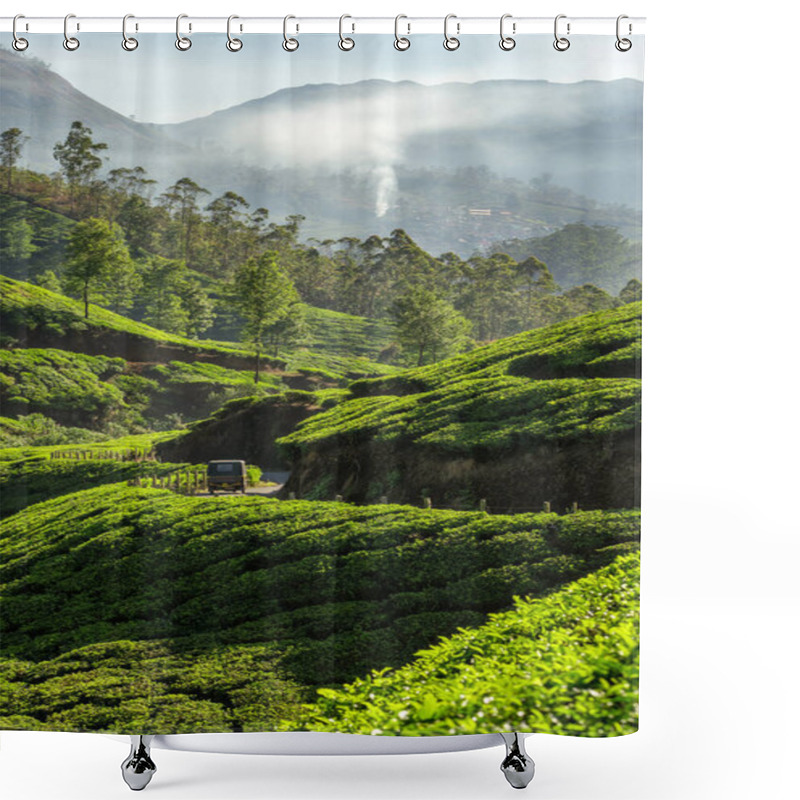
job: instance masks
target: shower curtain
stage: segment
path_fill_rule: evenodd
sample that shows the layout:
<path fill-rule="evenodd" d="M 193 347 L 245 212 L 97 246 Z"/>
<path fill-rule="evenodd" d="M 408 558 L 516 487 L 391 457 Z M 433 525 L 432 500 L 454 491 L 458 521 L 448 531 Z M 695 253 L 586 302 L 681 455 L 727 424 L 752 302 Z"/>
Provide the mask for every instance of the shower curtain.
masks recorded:
<path fill-rule="evenodd" d="M 474 35 L 458 39 L 457 19 L 440 35 L 412 33 L 399 18 L 395 35 L 360 34 L 343 18 L 339 33 L 305 35 L 287 18 L 283 34 L 246 35 L 233 19 L 228 34 L 139 34 L 79 33 L 29 35 L 29 47 L 2 45 L 2 415 L 0 437 L 2 631 L 0 728 L 127 733 L 315 731 L 414 736 L 520 731 L 614 737 L 637 730 L 640 371 L 642 37 L 547 35 Z"/>

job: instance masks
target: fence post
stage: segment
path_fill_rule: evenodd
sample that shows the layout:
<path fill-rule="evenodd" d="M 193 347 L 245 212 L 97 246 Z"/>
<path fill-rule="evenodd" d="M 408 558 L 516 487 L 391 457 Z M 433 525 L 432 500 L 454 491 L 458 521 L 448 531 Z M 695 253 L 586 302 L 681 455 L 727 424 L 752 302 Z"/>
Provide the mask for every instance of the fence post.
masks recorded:
<path fill-rule="evenodd" d="M 546 513 L 550 513 L 551 509 L 551 505 L 549 501 L 545 501 L 543 504 L 543 511 Z"/>

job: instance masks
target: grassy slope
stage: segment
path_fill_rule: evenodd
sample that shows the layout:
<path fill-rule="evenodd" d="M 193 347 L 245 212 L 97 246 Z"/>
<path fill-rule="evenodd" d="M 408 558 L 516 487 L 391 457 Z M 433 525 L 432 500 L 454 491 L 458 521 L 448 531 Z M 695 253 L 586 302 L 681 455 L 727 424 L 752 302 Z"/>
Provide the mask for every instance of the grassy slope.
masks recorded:
<path fill-rule="evenodd" d="M 93 430 L 103 431 L 110 422 L 128 429 L 144 426 L 168 414 L 178 414 L 184 422 L 205 417 L 231 397 L 278 391 L 282 386 L 279 374 L 265 373 L 258 385 L 254 386 L 252 373 L 207 363 L 174 361 L 131 368 L 123 359 L 87 355 L 49 348 L 0 350 L 0 401 L 7 412 L 19 414 L 41 413 L 57 420 Z"/>
<path fill-rule="evenodd" d="M 140 477 L 166 476 L 189 465 L 149 461 L 120 461 L 110 458 L 102 459 L 102 450 L 97 448 L 92 451 L 95 457 L 84 460 L 52 458 L 44 452 L 50 448 L 29 448 L 27 457 L 16 460 L 0 460 L 0 515 L 4 517 L 41 502 L 66 494 Z"/>
<path fill-rule="evenodd" d="M 284 665 L 304 685 L 336 684 L 380 667 L 401 665 L 418 649 L 464 625 L 481 624 L 484 614 L 509 607 L 515 594 L 542 595 L 613 560 L 617 546 L 628 546 L 638 538 L 638 512 L 587 512 L 561 517 L 551 514 L 505 516 L 384 506 L 358 507 L 340 503 L 284 502 L 259 498 L 197 498 L 115 484 L 63 496 L 33 506 L 5 519 L 0 540 L 5 656 L 39 661 L 100 642 L 170 638 L 177 653 L 231 645 L 279 643 L 282 650 L 292 644 Z"/>
<path fill-rule="evenodd" d="M 17 326 L 31 328 L 41 327 L 57 336 L 67 336 L 71 331 L 82 332 L 88 330 L 121 332 L 163 343 L 186 347 L 198 353 L 247 355 L 247 351 L 239 344 L 194 340 L 167 333 L 90 303 L 89 319 L 84 319 L 82 302 L 34 285 L 0 276 L 0 285 L 4 326 L 11 329 Z"/>
<path fill-rule="evenodd" d="M 339 690 L 322 689 L 317 704 L 306 709 L 299 726 L 306 730 L 357 733 L 420 735 L 447 735 L 505 731 L 525 731 L 592 736 L 611 736 L 631 733 L 638 729 L 638 644 L 639 574 L 638 554 L 627 554 L 606 567 L 543 599 L 515 598 L 514 609 L 492 615 L 484 626 L 463 630 L 416 654 L 414 661 L 396 670 L 379 670 Z"/>
<path fill-rule="evenodd" d="M 318 448 L 332 449 L 354 441 L 395 442 L 454 456 L 508 453 L 541 442 L 579 439 L 632 430 L 639 422 L 640 381 L 637 376 L 641 329 L 641 304 L 631 304 L 510 337 L 432 366 L 408 370 L 392 378 L 358 381 L 351 386 L 352 398 L 305 422 L 280 442 L 295 459 Z"/>
<path fill-rule="evenodd" d="M 165 431 L 153 433 L 139 434 L 100 441 L 93 441 L 85 444 L 65 443 L 34 445 L 14 445 L 0 448 L 0 464 L 19 461 L 38 461 L 49 459 L 54 452 L 73 451 L 87 452 L 98 458 L 104 458 L 109 452 L 120 451 L 128 455 L 143 456 L 149 453 L 157 443 L 178 435 L 181 431 Z M 32 417 L 26 417 L 16 420 L 0 417 L 0 432 L 5 428 L 14 429 L 24 425 Z"/>
<path fill-rule="evenodd" d="M 4 333 L 13 337 L 20 329 L 37 329 L 57 339 L 88 332 L 99 335 L 106 331 L 126 334 L 159 344 L 182 348 L 190 358 L 235 356 L 251 358 L 251 350 L 239 343 L 196 340 L 164 332 L 91 303 L 89 320 L 84 318 L 82 304 L 75 300 L 31 284 L 0 276 L 1 306 Z M 284 371 L 308 371 L 336 380 L 394 373 L 398 368 L 374 360 L 391 339 L 392 329 L 389 324 L 307 306 L 307 319 L 310 331 L 307 346 L 284 350 L 280 358 L 263 358 L 263 366 Z"/>

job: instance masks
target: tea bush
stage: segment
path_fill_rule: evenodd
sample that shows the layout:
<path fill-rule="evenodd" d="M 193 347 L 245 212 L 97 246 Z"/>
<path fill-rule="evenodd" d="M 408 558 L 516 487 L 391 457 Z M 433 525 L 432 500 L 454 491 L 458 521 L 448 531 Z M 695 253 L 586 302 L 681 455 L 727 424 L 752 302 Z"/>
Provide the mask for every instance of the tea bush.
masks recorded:
<path fill-rule="evenodd" d="M 562 518 L 555 514 L 487 515 L 477 512 L 431 511 L 404 506 L 278 501 L 260 497 L 204 498 L 115 484 L 61 496 L 21 511 L 5 520 L 0 541 L 4 654 L 23 659 L 45 659 L 101 641 L 167 639 L 190 649 L 199 638 L 221 646 L 272 642 L 286 650 L 285 668 L 302 685 L 337 684 L 375 668 L 405 663 L 416 650 L 461 626 L 478 624 L 486 614 L 509 607 L 515 594 L 543 595 L 607 563 L 618 555 L 612 546 L 637 542 L 639 513 L 632 511 L 579 513 Z M 578 535 L 584 515 L 595 547 L 568 551 L 569 537 Z M 570 535 L 558 538 L 567 523 Z"/>
<path fill-rule="evenodd" d="M 623 555 L 609 565 L 542 599 L 515 599 L 513 610 L 491 615 L 485 624 L 460 631 L 417 653 L 413 661 L 398 669 L 380 669 L 339 689 L 320 688 L 317 704 L 306 707 L 301 717 L 284 723 L 284 729 L 383 735 L 443 735 L 509 732 L 513 731 L 590 736 L 617 736 L 638 730 L 638 635 L 639 583 L 638 554 Z"/>
<path fill-rule="evenodd" d="M 640 419 L 640 384 L 636 369 L 641 332 L 641 305 L 634 303 L 611 310 L 600 312 L 503 339 L 468 353 L 422 368 L 407 370 L 395 377 L 356 381 L 350 387 L 351 397 L 325 412 L 306 420 L 279 442 L 289 458 L 296 459 L 311 451 L 360 446 L 369 443 L 393 443 L 394 449 L 413 448 L 433 455 L 457 458 L 471 455 L 481 459 L 496 458 L 513 451 L 524 452 L 541 443 L 586 440 L 599 441 L 636 430 Z"/>

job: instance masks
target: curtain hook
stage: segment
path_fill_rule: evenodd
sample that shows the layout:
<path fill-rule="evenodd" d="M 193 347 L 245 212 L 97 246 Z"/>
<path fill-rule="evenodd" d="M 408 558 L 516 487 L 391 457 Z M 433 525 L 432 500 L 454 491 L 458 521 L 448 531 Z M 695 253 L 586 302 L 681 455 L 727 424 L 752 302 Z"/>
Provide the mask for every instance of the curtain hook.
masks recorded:
<path fill-rule="evenodd" d="M 343 32 L 343 24 L 345 19 L 352 19 L 351 15 L 345 14 L 339 18 L 339 40 L 338 45 L 341 50 L 345 51 L 349 51 L 353 49 L 355 45 L 355 43 L 353 39 L 349 37 L 344 37 Z M 353 32 L 355 26 L 351 23 Z"/>
<path fill-rule="evenodd" d="M 516 45 L 515 39 L 510 36 L 506 36 L 504 33 L 504 28 L 505 20 L 513 18 L 511 14 L 505 14 L 501 16 L 500 23 L 500 40 L 499 45 L 502 50 L 507 51 L 513 50 Z M 516 24 L 512 22 L 512 33 L 516 33 Z"/>
<path fill-rule="evenodd" d="M 135 16 L 131 14 L 127 14 L 123 17 L 122 26 L 122 41 L 121 46 L 128 52 L 134 51 L 138 46 L 138 39 L 127 36 L 127 21 Z"/>
<path fill-rule="evenodd" d="M 626 52 L 631 49 L 632 43 L 630 39 L 620 37 L 621 20 L 630 18 L 626 15 L 621 15 L 617 18 L 616 25 L 616 39 L 615 46 L 618 51 L 622 52 Z M 628 27 L 628 34 L 632 34 L 632 26 L 629 22 Z"/>
<path fill-rule="evenodd" d="M 231 30 L 231 21 L 240 18 L 236 15 L 232 15 L 228 17 L 227 24 L 227 38 L 226 47 L 231 52 L 237 52 L 242 49 L 243 43 L 241 39 L 232 37 Z"/>
<path fill-rule="evenodd" d="M 288 21 L 291 19 L 296 19 L 296 17 L 292 15 L 288 15 L 284 18 L 283 29 L 283 38 L 284 40 L 282 44 L 283 49 L 289 52 L 293 52 L 299 48 L 299 41 L 295 38 L 290 38 L 288 35 Z M 297 26 L 297 30 L 299 31 L 299 26 Z"/>
<path fill-rule="evenodd" d="M 569 39 L 559 36 L 558 28 L 560 19 L 566 19 L 568 15 L 560 14 L 555 17 L 554 26 L 554 32 L 555 40 L 553 45 L 556 50 L 563 52 L 570 48 L 570 44 Z M 567 21 L 566 32 L 568 36 L 570 32 L 570 23 Z"/>
<path fill-rule="evenodd" d="M 64 19 L 64 39 L 63 46 L 67 51 L 76 51 L 80 45 L 80 41 L 75 37 L 69 35 L 68 28 L 68 24 L 69 20 L 75 18 L 76 14 L 67 14 Z M 79 30 L 79 26 L 76 26 L 76 30 Z"/>
<path fill-rule="evenodd" d="M 180 29 L 180 24 L 182 19 L 188 18 L 188 14 L 179 14 L 176 19 L 176 40 L 175 45 L 178 50 L 182 51 L 186 51 L 192 47 L 192 40 L 182 35 Z M 191 31 L 191 24 L 189 28 Z"/>
<path fill-rule="evenodd" d="M 404 51 L 409 49 L 411 45 L 410 39 L 404 37 L 400 37 L 399 32 L 399 23 L 400 19 L 407 19 L 406 15 L 401 14 L 395 17 L 395 36 L 394 47 L 399 51 Z M 407 23 L 408 34 L 410 34 L 410 23 Z"/>
<path fill-rule="evenodd" d="M 16 51 L 25 51 L 29 45 L 28 39 L 18 36 L 17 29 L 17 21 L 26 17 L 23 15 L 19 14 L 13 17 L 12 32 L 13 37 L 12 46 Z"/>
<path fill-rule="evenodd" d="M 443 47 L 449 51 L 454 51 L 458 49 L 460 45 L 460 42 L 457 36 L 460 31 L 460 23 L 456 22 L 456 36 L 450 36 L 448 32 L 448 24 L 451 19 L 457 19 L 457 15 L 453 14 L 448 14 L 444 20 L 444 40 Z"/>

